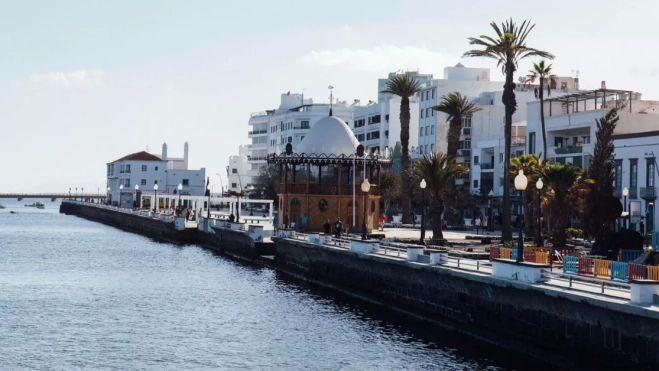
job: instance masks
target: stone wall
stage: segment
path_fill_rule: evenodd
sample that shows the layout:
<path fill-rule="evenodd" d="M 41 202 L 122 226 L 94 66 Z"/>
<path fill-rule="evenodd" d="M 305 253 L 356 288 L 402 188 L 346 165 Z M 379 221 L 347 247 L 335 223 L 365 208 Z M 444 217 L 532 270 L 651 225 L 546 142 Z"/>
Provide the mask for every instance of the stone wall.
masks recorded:
<path fill-rule="evenodd" d="M 636 363 L 635 369 L 659 366 L 659 316 L 635 306 L 554 291 L 482 275 L 411 263 L 378 256 L 364 255 L 330 247 L 274 238 L 276 245 L 276 266 L 279 270 L 308 281 L 335 288 L 352 295 L 375 301 L 435 322 L 464 330 L 504 346 L 509 346 L 562 365 L 573 364 L 575 360 L 587 362 L 588 368 L 596 361 L 604 369 L 612 366 L 629 367 L 629 361 Z"/>

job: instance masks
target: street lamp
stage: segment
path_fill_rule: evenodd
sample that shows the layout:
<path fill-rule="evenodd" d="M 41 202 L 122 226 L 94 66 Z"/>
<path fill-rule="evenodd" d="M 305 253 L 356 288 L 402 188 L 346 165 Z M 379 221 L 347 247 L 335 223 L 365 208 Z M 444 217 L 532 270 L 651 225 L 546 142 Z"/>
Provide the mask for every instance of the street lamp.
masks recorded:
<path fill-rule="evenodd" d="M 84 201 L 84 195 L 83 197 L 84 193 L 84 187 L 82 187 L 81 190 L 81 201 L 85 202 Z"/>
<path fill-rule="evenodd" d="M 627 212 L 627 198 L 629 194 L 629 191 L 627 187 L 625 187 L 622 192 L 624 201 L 623 202 L 623 207 L 624 207 L 623 211 L 626 212 Z M 623 219 L 623 225 L 626 230 L 627 228 L 627 218 Z"/>
<path fill-rule="evenodd" d="M 153 187 L 154 191 L 154 212 L 157 212 L 158 202 L 157 195 L 158 185 L 156 182 Z"/>
<path fill-rule="evenodd" d="M 177 187 L 178 192 L 179 196 L 179 200 L 178 205 L 180 208 L 181 204 L 181 194 L 183 187 L 182 183 L 180 183 Z"/>
<path fill-rule="evenodd" d="M 250 216 L 253 216 L 253 202 L 250 202 Z M 251 186 L 249 188 L 250 195 L 249 197 L 251 198 L 253 194 L 254 188 L 255 187 Z"/>
<path fill-rule="evenodd" d="M 238 222 L 239 224 L 240 210 L 240 194 L 242 193 L 242 189 L 239 184 L 236 188 L 235 192 L 237 196 L 236 211 L 236 222 Z"/>
<path fill-rule="evenodd" d="M 646 243 L 646 247 L 650 247 L 650 242 L 652 229 L 649 222 L 650 222 L 649 215 L 649 208 L 650 206 L 654 206 L 654 202 L 646 202 L 646 208 L 645 225 Z"/>
<path fill-rule="evenodd" d="M 421 232 L 420 241 L 422 245 L 425 245 L 425 193 L 425 189 L 427 185 L 425 179 L 422 179 L 421 184 L 420 182 L 420 187 L 422 190 L 421 207 L 422 205 L 421 224 Z"/>
<path fill-rule="evenodd" d="M 78 188 L 76 186 L 74 196 L 74 200 L 78 201 L 77 200 L 77 192 Z"/>
<path fill-rule="evenodd" d="M 69 201 L 71 198 L 71 186 L 69 189 Z"/>
<path fill-rule="evenodd" d="M 135 195 L 134 200 L 135 204 L 134 208 L 138 208 L 139 205 L 140 207 L 141 201 L 139 204 L 137 201 L 137 194 L 139 189 L 139 185 L 137 183 L 134 188 L 135 188 Z"/>
<path fill-rule="evenodd" d="M 118 205 L 118 207 L 121 207 L 121 194 L 124 187 L 122 183 L 119 187 Z"/>
<path fill-rule="evenodd" d="M 540 212 L 541 210 L 541 191 L 544 185 L 541 178 L 540 177 L 536 183 L 536 188 L 538 191 L 538 201 L 537 222 L 538 227 L 537 236 L 537 244 L 538 246 L 542 246 L 541 224 Z"/>
<path fill-rule="evenodd" d="M 366 240 L 367 238 L 367 230 L 366 221 L 367 217 L 366 212 L 367 212 L 366 201 L 367 203 L 366 195 L 369 193 L 371 185 L 366 177 L 361 185 L 361 189 L 363 193 L 363 221 L 362 240 Z"/>
<path fill-rule="evenodd" d="M 523 191 L 527 188 L 528 181 L 522 170 L 519 170 L 519 174 L 515 177 L 514 182 L 515 188 L 519 191 L 520 195 L 521 205 L 521 214 L 519 230 L 519 237 L 518 242 L 516 262 L 523 262 L 523 232 L 524 222 L 523 215 L 524 217 L 523 206 Z"/>
<path fill-rule="evenodd" d="M 494 231 L 494 225 L 492 213 L 492 207 L 493 195 L 493 190 L 490 190 L 488 194 L 489 207 L 488 212 L 488 222 L 487 227 L 489 231 Z"/>
<path fill-rule="evenodd" d="M 108 198 L 112 197 L 111 196 L 110 191 L 111 193 L 111 189 L 110 186 L 107 186 L 107 191 L 106 206 L 108 202 L 107 199 Z"/>

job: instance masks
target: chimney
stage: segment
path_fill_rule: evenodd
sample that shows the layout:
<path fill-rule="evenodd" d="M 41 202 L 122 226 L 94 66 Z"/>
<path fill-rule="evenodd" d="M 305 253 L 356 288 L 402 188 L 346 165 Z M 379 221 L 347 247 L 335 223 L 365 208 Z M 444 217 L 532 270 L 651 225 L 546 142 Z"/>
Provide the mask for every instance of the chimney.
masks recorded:
<path fill-rule="evenodd" d="M 606 89 L 606 81 L 602 81 L 601 84 L 601 89 Z"/>
<path fill-rule="evenodd" d="M 189 145 L 187 141 L 186 141 L 184 145 L 184 169 L 187 170 L 188 170 L 188 159 L 189 159 L 188 155 L 189 149 Z"/>
<path fill-rule="evenodd" d="M 163 161 L 167 161 L 167 145 L 165 141 L 162 146 L 162 155 L 161 157 Z"/>

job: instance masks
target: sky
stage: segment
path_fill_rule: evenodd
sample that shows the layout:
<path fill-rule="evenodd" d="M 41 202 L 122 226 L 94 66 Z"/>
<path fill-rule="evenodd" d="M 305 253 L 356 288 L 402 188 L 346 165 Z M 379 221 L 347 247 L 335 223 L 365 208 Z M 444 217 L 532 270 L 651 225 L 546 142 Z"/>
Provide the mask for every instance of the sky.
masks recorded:
<path fill-rule="evenodd" d="M 335 1 L 327 2 L 286 0 L 88 1 L 0 1 L 0 192 L 67 192 L 69 188 L 104 189 L 107 163 L 130 153 L 146 150 L 159 154 L 163 142 L 167 142 L 170 156 L 181 157 L 185 140 L 190 143 L 190 169 L 205 167 L 212 183 L 220 182 L 214 174 L 224 172 L 230 156 L 237 153 L 239 144 L 248 144 L 249 113 L 278 107 L 281 92 L 301 92 L 319 102 L 328 102 L 327 85 L 335 86 L 334 95 L 343 100 L 377 100 L 377 79 L 397 70 L 417 70 L 442 78 L 443 68 L 460 62 L 469 67 L 490 67 L 492 80 L 504 80 L 494 61 L 460 57 L 469 47 L 467 37 L 494 34 L 488 23 L 532 18 L 536 25 L 526 44 L 555 54 L 554 73 L 568 77 L 578 70 L 582 88 L 598 88 L 604 79 L 608 88 L 640 91 L 644 99 L 659 100 L 659 50 L 657 46 L 659 1 L 637 0 L 622 3 L 613 0 L 540 2 L 475 0 L 465 2 L 422 0 L 409 3 L 383 0 Z M 520 74 L 526 74 L 533 60 L 520 63 Z"/>

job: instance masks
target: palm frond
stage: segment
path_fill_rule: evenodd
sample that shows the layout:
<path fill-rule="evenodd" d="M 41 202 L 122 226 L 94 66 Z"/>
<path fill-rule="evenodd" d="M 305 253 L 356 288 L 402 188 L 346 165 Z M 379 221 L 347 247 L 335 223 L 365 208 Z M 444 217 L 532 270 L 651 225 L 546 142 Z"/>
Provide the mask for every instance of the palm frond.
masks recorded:
<path fill-rule="evenodd" d="M 395 95 L 399 96 L 403 98 L 407 98 L 419 92 L 421 88 L 421 83 L 409 73 L 397 75 L 391 78 L 387 81 L 385 90 L 381 91 L 381 93 L 386 93 Z"/>

